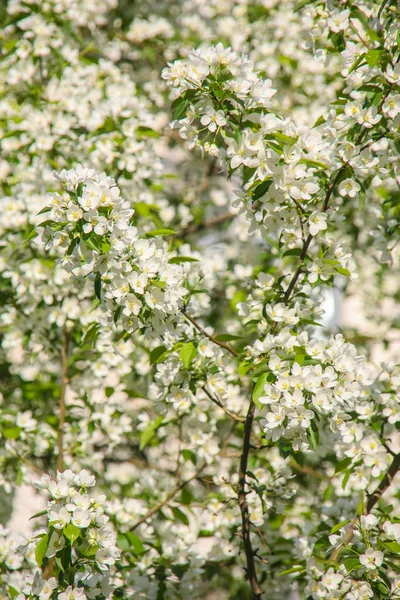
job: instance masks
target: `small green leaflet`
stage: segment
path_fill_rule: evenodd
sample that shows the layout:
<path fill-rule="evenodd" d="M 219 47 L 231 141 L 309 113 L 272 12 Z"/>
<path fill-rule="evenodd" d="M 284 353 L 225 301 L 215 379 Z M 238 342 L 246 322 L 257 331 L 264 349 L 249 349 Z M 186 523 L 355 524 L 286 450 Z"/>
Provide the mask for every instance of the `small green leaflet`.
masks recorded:
<path fill-rule="evenodd" d="M 187 526 L 189 525 L 189 520 L 187 516 L 183 511 L 176 507 L 171 507 L 171 509 L 176 519 L 177 519 Z"/>
<path fill-rule="evenodd" d="M 161 236 L 176 235 L 177 232 L 171 229 L 164 228 L 160 228 L 158 229 L 152 230 L 146 233 L 146 237 L 154 237 Z"/>
<path fill-rule="evenodd" d="M 265 394 L 264 389 L 265 384 L 268 382 L 269 372 L 265 372 L 267 373 L 262 373 L 258 379 L 253 391 L 252 397 L 253 401 L 259 409 L 262 408 L 263 404 L 259 402 L 259 398 Z"/>
<path fill-rule="evenodd" d="M 198 351 L 196 347 L 193 342 L 188 342 L 181 347 L 180 352 L 180 357 L 184 366 L 189 369 L 191 363 L 197 355 Z"/>
<path fill-rule="evenodd" d="M 178 256 L 171 258 L 168 262 L 172 264 L 178 264 L 192 262 L 199 262 L 199 260 L 193 257 L 183 256 Z"/>
<path fill-rule="evenodd" d="M 160 415 L 155 421 L 151 423 L 141 432 L 140 437 L 140 444 L 139 449 L 142 450 L 144 449 L 154 436 L 157 430 L 161 425 L 163 421 L 164 417 Z"/>
<path fill-rule="evenodd" d="M 101 273 L 99 272 L 96 274 L 94 286 L 95 292 L 96 297 L 100 300 L 102 299 L 102 282 Z"/>
<path fill-rule="evenodd" d="M 63 529 L 63 533 L 67 539 L 71 542 L 71 545 L 77 540 L 81 533 L 80 529 L 76 526 L 71 523 L 69 524 Z"/>
<path fill-rule="evenodd" d="M 350 518 L 339 523 L 332 527 L 330 534 L 334 534 L 335 533 L 350 522 Z"/>
<path fill-rule="evenodd" d="M 43 562 L 44 557 L 48 546 L 49 536 L 50 535 L 46 534 L 40 540 L 36 546 L 35 551 L 35 556 L 38 566 L 41 567 Z"/>
<path fill-rule="evenodd" d="M 6 428 L 2 431 L 3 436 L 7 439 L 15 439 L 19 438 L 21 430 L 21 428 L 17 426 L 14 427 Z"/>

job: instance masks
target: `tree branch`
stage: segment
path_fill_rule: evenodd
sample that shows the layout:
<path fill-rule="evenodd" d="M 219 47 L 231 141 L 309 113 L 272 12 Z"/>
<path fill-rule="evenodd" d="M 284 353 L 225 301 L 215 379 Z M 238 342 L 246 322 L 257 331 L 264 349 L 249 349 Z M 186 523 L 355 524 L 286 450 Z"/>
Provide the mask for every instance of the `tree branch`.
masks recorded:
<path fill-rule="evenodd" d="M 243 448 L 240 460 L 238 491 L 238 500 L 242 518 L 242 538 L 245 551 L 247 566 L 247 575 L 251 588 L 254 600 L 259 600 L 263 593 L 258 582 L 255 566 L 254 558 L 255 554 L 252 547 L 250 533 L 250 528 L 251 524 L 248 504 L 246 497 L 246 478 L 248 458 L 250 449 L 250 440 L 255 409 L 255 403 L 251 400 L 249 406 L 244 426 Z"/>
<path fill-rule="evenodd" d="M 181 238 L 185 238 L 187 235 L 201 231 L 212 227 L 232 220 L 235 218 L 236 214 L 229 211 L 227 211 L 213 218 L 209 219 L 197 224 L 193 224 L 189 225 L 177 233 L 174 237 Z"/>
<path fill-rule="evenodd" d="M 63 472 L 64 454 L 64 450 L 63 446 L 64 438 L 65 412 L 65 399 L 67 386 L 69 381 L 68 378 L 67 368 L 68 354 L 68 335 L 65 330 L 63 344 L 61 350 L 61 368 L 62 366 L 61 385 L 60 402 L 59 406 L 60 412 L 58 438 L 57 472 Z"/>
<path fill-rule="evenodd" d="M 203 386 L 203 390 L 211 401 L 217 405 L 220 408 L 229 416 L 235 420 L 239 422 L 244 422 L 245 418 L 239 416 L 235 413 L 232 412 L 224 406 L 222 402 L 216 397 L 215 397 L 209 392 L 205 386 Z"/>
<path fill-rule="evenodd" d="M 400 470 L 400 453 L 394 456 L 394 458 L 383 478 L 375 490 L 368 497 L 367 503 L 365 508 L 364 515 L 368 515 L 372 510 L 385 492 L 390 486 L 395 476 Z M 352 541 L 355 533 L 355 529 L 359 521 L 359 517 L 357 515 L 347 527 L 344 540 L 332 553 L 330 557 L 330 562 L 336 562 L 341 549 Z"/>
<path fill-rule="evenodd" d="M 164 500 L 152 508 L 131 527 L 129 531 L 133 531 L 136 529 L 142 524 L 153 516 L 161 510 L 165 506 L 189 483 L 193 480 L 196 479 L 206 466 L 204 463 L 196 472 L 193 476 L 184 481 L 179 484 L 168 494 Z"/>
<path fill-rule="evenodd" d="M 218 340 L 213 336 L 207 333 L 195 319 L 190 315 L 189 315 L 183 307 L 181 311 L 184 316 L 193 324 L 195 328 L 211 341 L 217 345 L 229 351 L 233 356 L 237 357 L 238 353 L 227 343 L 222 342 Z"/>

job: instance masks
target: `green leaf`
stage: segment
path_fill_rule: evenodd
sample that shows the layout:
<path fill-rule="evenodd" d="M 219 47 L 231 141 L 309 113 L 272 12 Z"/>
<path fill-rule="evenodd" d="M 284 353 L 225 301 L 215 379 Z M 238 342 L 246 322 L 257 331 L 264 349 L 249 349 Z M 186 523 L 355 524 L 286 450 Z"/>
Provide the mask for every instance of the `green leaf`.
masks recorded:
<path fill-rule="evenodd" d="M 246 360 L 245 360 L 241 362 L 238 367 L 238 372 L 240 376 L 244 376 L 252 367 L 253 365 Z"/>
<path fill-rule="evenodd" d="M 200 538 L 207 537 L 212 537 L 214 536 L 214 532 L 210 530 L 200 530 L 198 537 Z"/>
<path fill-rule="evenodd" d="M 168 262 L 172 264 L 178 264 L 192 262 L 199 262 L 199 260 L 193 257 L 181 256 L 178 256 L 171 258 Z"/>
<path fill-rule="evenodd" d="M 42 566 L 43 560 L 47 550 L 49 540 L 49 536 L 50 535 L 46 534 L 40 540 L 36 546 L 35 551 L 35 556 L 38 566 L 40 567 Z"/>
<path fill-rule="evenodd" d="M 346 473 L 343 479 L 342 484 L 342 489 L 345 489 L 346 486 L 352 472 L 350 468 Z"/>
<path fill-rule="evenodd" d="M 318 448 L 319 442 L 319 434 L 318 427 L 314 421 L 312 421 L 310 426 L 307 430 L 307 437 L 309 442 L 311 446 L 314 450 Z"/>
<path fill-rule="evenodd" d="M 182 450 L 181 454 L 185 462 L 189 460 L 195 465 L 196 465 L 197 461 L 197 457 L 195 453 L 196 452 L 190 451 L 192 450 L 184 449 L 186 450 Z"/>
<path fill-rule="evenodd" d="M 336 272 L 345 276 L 350 277 L 351 275 L 350 271 L 347 269 L 340 267 L 336 267 L 335 270 Z"/>
<path fill-rule="evenodd" d="M 95 555 L 96 554 L 99 547 L 98 545 L 89 545 L 85 540 L 84 543 L 79 546 L 79 550 L 82 555 L 86 557 L 90 557 Z"/>
<path fill-rule="evenodd" d="M 330 529 L 330 534 L 336 533 L 339 530 L 350 522 L 350 518 L 339 523 L 332 527 L 331 531 Z"/>
<path fill-rule="evenodd" d="M 326 121 L 325 117 L 324 117 L 321 115 L 314 124 L 313 127 L 314 128 L 319 126 L 320 125 L 324 124 Z"/>
<path fill-rule="evenodd" d="M 360 517 L 361 516 L 365 514 L 365 503 L 364 496 L 362 496 L 360 501 L 357 507 L 357 513 Z"/>
<path fill-rule="evenodd" d="M 400 545 L 398 542 L 392 541 L 386 541 L 381 543 L 392 552 L 397 553 L 395 554 L 400 554 Z"/>
<path fill-rule="evenodd" d="M 349 573 L 353 570 L 361 567 L 358 557 L 351 557 L 346 559 L 345 560 L 344 558 L 343 563 L 348 573 Z"/>
<path fill-rule="evenodd" d="M 296 12 L 300 10 L 304 7 L 310 4 L 312 4 L 316 2 L 316 0 L 299 0 L 299 2 L 295 5 L 294 10 L 294 12 Z"/>
<path fill-rule="evenodd" d="M 365 55 L 365 53 L 363 53 L 354 61 L 350 68 L 348 72 L 349 74 L 351 73 L 358 68 L 361 64 L 362 63 L 364 63 Z"/>
<path fill-rule="evenodd" d="M 277 132 L 273 134 L 270 134 L 276 139 L 290 146 L 294 145 L 297 141 L 298 137 L 292 137 L 284 134 L 280 132 Z"/>
<path fill-rule="evenodd" d="M 143 137 L 148 137 L 159 138 L 160 134 L 156 131 L 148 127 L 143 126 L 139 126 L 136 130 L 136 133 L 140 134 L 139 135 L 139 140 Z"/>
<path fill-rule="evenodd" d="M 178 120 L 186 111 L 187 107 L 189 106 L 189 102 L 186 98 L 179 97 L 172 103 L 173 113 L 172 119 L 174 120 Z"/>
<path fill-rule="evenodd" d="M 96 274 L 94 286 L 95 292 L 96 297 L 100 300 L 102 299 L 102 280 L 100 271 Z"/>
<path fill-rule="evenodd" d="M 165 346 L 158 346 L 150 352 L 150 363 L 152 364 L 156 364 L 158 360 L 166 351 L 167 350 Z"/>
<path fill-rule="evenodd" d="M 288 569 L 279 573 L 280 576 L 282 576 L 290 574 L 297 572 L 302 572 L 306 570 L 305 567 L 301 566 L 296 566 L 292 568 L 290 568 Z"/>
<path fill-rule="evenodd" d="M 158 211 L 158 207 L 157 206 L 152 204 L 148 204 L 144 202 L 138 202 L 134 204 L 134 206 L 135 212 L 144 217 L 149 217 L 152 211 Z"/>
<path fill-rule="evenodd" d="M 38 216 L 42 214 L 44 214 L 51 211 L 52 209 L 52 207 L 51 206 L 47 206 L 43 208 L 37 213 Z"/>
<path fill-rule="evenodd" d="M 300 160 L 299 163 L 304 164 L 310 167 L 310 168 L 327 169 L 328 167 L 326 164 L 318 161 L 311 160 L 304 158 Z"/>
<path fill-rule="evenodd" d="M 252 194 L 252 198 L 253 200 L 254 201 L 265 195 L 269 189 L 274 180 L 270 179 L 267 179 L 256 187 Z"/>
<path fill-rule="evenodd" d="M 352 458 L 345 458 L 336 464 L 335 469 L 335 474 L 339 473 L 345 470 L 352 462 Z"/>
<path fill-rule="evenodd" d="M 302 252 L 302 249 L 300 248 L 293 248 L 295 249 L 290 249 L 284 252 L 283 257 L 292 256 L 300 256 Z"/>
<path fill-rule="evenodd" d="M 25 245 L 27 243 L 31 240 L 37 237 L 38 236 L 38 232 L 34 229 L 32 229 L 32 230 L 25 239 L 24 242 Z"/>
<path fill-rule="evenodd" d="M 135 533 L 131 532 L 127 532 L 125 535 L 129 543 L 131 548 L 135 554 L 139 556 L 145 552 L 145 549 L 142 542 L 138 536 Z"/>
<path fill-rule="evenodd" d="M 126 552 L 129 550 L 130 546 L 130 545 L 125 535 L 121 534 L 120 533 L 117 537 L 117 539 L 116 544 L 118 548 L 124 552 Z"/>
<path fill-rule="evenodd" d="M 18 590 L 11 586 L 9 586 L 8 590 L 10 594 L 10 596 L 12 600 L 18 596 L 19 594 Z"/>
<path fill-rule="evenodd" d="M 160 228 L 148 232 L 146 233 L 146 237 L 154 237 L 161 236 L 176 235 L 177 232 L 171 229 L 164 228 Z"/>
<path fill-rule="evenodd" d="M 121 305 L 116 308 L 118 309 L 116 309 L 113 317 L 114 323 L 117 323 L 121 315 L 123 310 L 123 306 Z"/>
<path fill-rule="evenodd" d="M 376 49 L 371 49 L 366 53 L 365 58 L 370 68 L 374 68 L 377 64 L 379 60 L 380 56 L 380 50 Z"/>
<path fill-rule="evenodd" d="M 70 256 L 75 248 L 78 242 L 78 238 L 73 238 L 68 247 L 66 251 L 67 256 Z"/>
<path fill-rule="evenodd" d="M 243 339 L 241 336 L 239 336 L 228 334 L 222 334 L 214 337 L 218 341 L 222 342 L 226 342 L 238 340 Z"/>
<path fill-rule="evenodd" d="M 78 538 L 81 534 L 81 530 L 76 526 L 71 523 L 70 524 L 69 524 L 63 529 L 63 533 L 68 540 L 73 544 Z"/>
<path fill-rule="evenodd" d="M 21 430 L 21 428 L 17 426 L 14 427 L 6 428 L 2 431 L 3 436 L 7 439 L 15 439 L 19 438 Z"/>
<path fill-rule="evenodd" d="M 29 520 L 31 520 L 42 516 L 47 515 L 47 510 L 48 509 L 44 510 L 35 514 L 32 516 L 31 516 Z"/>
<path fill-rule="evenodd" d="M 198 351 L 196 347 L 193 342 L 188 342 L 181 347 L 180 352 L 180 357 L 184 366 L 189 369 L 191 363 L 197 355 Z"/>
<path fill-rule="evenodd" d="M 259 403 L 259 398 L 264 395 L 264 387 L 268 380 L 269 374 L 271 373 L 267 372 L 266 372 L 261 374 L 261 375 L 258 379 L 253 391 L 252 398 L 253 401 L 259 409 L 264 405 L 260 402 Z"/>
<path fill-rule="evenodd" d="M 139 449 L 142 450 L 144 449 L 154 436 L 156 432 L 161 425 L 164 419 L 164 416 L 159 416 L 156 420 L 148 425 L 141 433 L 139 438 L 140 442 Z"/>
<path fill-rule="evenodd" d="M 177 519 L 187 526 L 189 526 L 189 519 L 185 513 L 178 508 L 176 507 L 171 507 L 171 509 L 176 519 Z"/>

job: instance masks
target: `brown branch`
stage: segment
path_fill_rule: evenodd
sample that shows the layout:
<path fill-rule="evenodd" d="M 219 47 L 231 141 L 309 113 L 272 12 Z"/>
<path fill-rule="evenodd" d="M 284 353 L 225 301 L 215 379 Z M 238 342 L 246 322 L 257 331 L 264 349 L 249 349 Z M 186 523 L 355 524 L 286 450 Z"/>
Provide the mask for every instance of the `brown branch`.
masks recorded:
<path fill-rule="evenodd" d="M 218 397 L 214 397 L 207 389 L 205 386 L 202 388 L 210 400 L 214 403 L 220 408 L 229 416 L 235 420 L 239 422 L 244 422 L 245 418 L 241 417 L 227 409 L 219 399 Z"/>
<path fill-rule="evenodd" d="M 283 300 L 285 304 L 288 302 L 303 268 L 303 262 L 307 254 L 308 249 L 314 237 L 310 233 L 304 242 L 301 253 L 299 257 L 299 265 L 294 274 L 284 295 Z M 326 212 L 328 208 L 330 199 L 334 189 L 339 179 L 343 173 L 349 162 L 345 162 L 340 168 L 337 172 L 332 182 L 328 188 L 324 201 L 323 206 L 321 212 Z"/>
<path fill-rule="evenodd" d="M 252 522 L 249 524 L 254 527 L 260 538 L 262 543 L 264 546 L 267 552 L 270 553 L 272 552 L 271 549 L 266 542 L 264 537 L 259 527 L 257 526 Z M 268 561 L 259 557 L 262 560 L 267 563 L 268 563 Z M 254 551 L 254 554 L 258 556 L 257 553 L 257 551 Z"/>
<path fill-rule="evenodd" d="M 65 330 L 63 344 L 61 350 L 61 363 L 62 371 L 61 382 L 60 405 L 59 404 L 60 412 L 58 438 L 57 472 L 63 472 L 64 454 L 64 450 L 63 446 L 64 440 L 65 412 L 65 399 L 68 382 L 67 364 L 68 358 L 68 335 Z"/>
<path fill-rule="evenodd" d="M 302 251 L 299 257 L 299 265 L 294 274 L 284 295 L 284 302 L 287 303 L 291 295 L 303 268 L 303 262 L 307 254 L 308 249 L 314 236 L 309 234 L 303 245 Z M 342 164 L 328 188 L 321 211 L 322 212 L 326 212 L 329 206 L 330 199 L 335 188 L 342 174 L 351 161 L 349 160 Z M 360 134 L 355 143 L 357 145 L 361 144 L 363 139 L 368 132 L 365 128 Z M 377 141 L 378 140 L 372 140 L 362 146 L 360 150 L 360 153 Z M 378 114 L 380 111 L 384 102 L 390 91 L 389 89 L 384 96 L 378 108 Z"/>
<path fill-rule="evenodd" d="M 263 593 L 258 582 L 254 558 L 255 554 L 252 547 L 250 532 L 251 521 L 250 520 L 249 508 L 246 496 L 246 478 L 248 459 L 250 448 L 250 441 L 255 409 L 255 403 L 251 400 L 249 406 L 244 427 L 243 447 L 240 460 L 238 490 L 238 499 L 242 520 L 242 537 L 246 557 L 247 569 L 247 575 L 251 588 L 253 596 L 253 600 L 259 600 Z"/>
<path fill-rule="evenodd" d="M 400 469 L 400 453 L 395 456 L 384 477 L 379 484 L 374 492 L 370 495 L 368 497 L 365 514 L 369 514 L 377 503 L 381 497 L 390 486 L 394 477 Z"/>
<path fill-rule="evenodd" d="M 290 463 L 291 468 L 299 473 L 312 476 L 313 477 L 320 480 L 326 480 L 327 476 L 317 471 L 311 467 L 309 466 L 303 466 L 298 463 L 293 459 Z"/>
<path fill-rule="evenodd" d="M 235 218 L 236 214 L 229 211 L 226 211 L 220 215 L 197 224 L 193 224 L 189 225 L 177 233 L 175 237 L 179 238 L 183 238 L 190 234 L 198 232 L 212 227 L 232 220 Z"/>
<path fill-rule="evenodd" d="M 367 496 L 368 498 L 364 513 L 364 515 L 370 514 L 372 510 L 385 492 L 390 486 L 395 476 L 400 470 L 400 453 L 394 456 L 394 458 L 386 473 L 374 492 Z M 330 557 L 330 562 L 336 562 L 341 549 L 352 541 L 355 533 L 355 529 L 359 521 L 359 517 L 357 515 L 346 528 L 345 537 L 343 541 L 332 553 Z"/>
<path fill-rule="evenodd" d="M 227 343 L 222 342 L 218 340 L 213 336 L 207 333 L 193 317 L 187 313 L 187 312 L 183 307 L 181 311 L 184 316 L 193 324 L 195 328 L 211 341 L 217 345 L 229 351 L 233 356 L 237 357 L 238 353 Z"/>
<path fill-rule="evenodd" d="M 179 484 L 168 494 L 164 500 L 155 506 L 151 509 L 134 524 L 130 529 L 130 531 L 133 531 L 138 528 L 138 527 L 156 514 L 174 498 L 185 486 L 193 480 L 196 479 L 206 466 L 204 463 L 196 472 L 193 476 L 183 481 Z"/>

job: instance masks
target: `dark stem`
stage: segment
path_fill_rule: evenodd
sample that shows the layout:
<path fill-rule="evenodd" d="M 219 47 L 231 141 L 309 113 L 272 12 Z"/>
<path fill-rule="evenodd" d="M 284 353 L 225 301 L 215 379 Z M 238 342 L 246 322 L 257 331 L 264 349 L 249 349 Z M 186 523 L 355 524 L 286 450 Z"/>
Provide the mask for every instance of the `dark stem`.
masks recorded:
<path fill-rule="evenodd" d="M 227 211 L 215 217 L 197 224 L 193 224 L 189 225 L 176 234 L 176 238 L 183 238 L 190 234 L 207 229 L 212 227 L 232 220 L 235 218 L 236 214 L 231 212 Z"/>
<path fill-rule="evenodd" d="M 179 484 L 168 494 L 164 500 L 155 506 L 151 509 L 134 524 L 130 529 L 130 531 L 134 531 L 138 527 L 160 511 L 164 506 L 168 505 L 171 500 L 189 483 L 193 480 L 198 478 L 200 474 L 204 469 L 206 465 L 204 463 L 196 472 L 193 476 L 183 481 Z"/>
<path fill-rule="evenodd" d="M 364 515 L 368 515 L 372 510 L 385 492 L 390 486 L 395 476 L 400 470 L 400 453 L 394 456 L 394 458 L 385 475 L 373 493 L 369 495 L 365 508 Z M 354 536 L 356 527 L 359 521 L 359 517 L 357 515 L 347 527 L 345 537 L 343 541 L 332 553 L 330 557 L 330 562 L 336 562 L 342 547 L 348 545 L 352 540 Z"/>
<path fill-rule="evenodd" d="M 243 418 L 229 410 L 220 400 L 217 396 L 214 397 L 205 386 L 203 386 L 203 390 L 209 399 L 225 412 L 228 415 L 235 420 L 239 422 L 243 422 L 246 420 Z"/>
<path fill-rule="evenodd" d="M 258 582 L 255 566 L 254 553 L 251 542 L 250 531 L 251 524 L 249 510 L 246 495 L 246 478 L 248 459 L 250 448 L 250 441 L 255 409 L 255 404 L 251 400 L 250 402 L 244 426 L 243 448 L 240 460 L 238 491 L 238 499 L 241 512 L 242 522 L 242 538 L 245 551 L 247 566 L 247 575 L 253 595 L 253 600 L 258 600 L 263 594 Z"/>
<path fill-rule="evenodd" d="M 67 364 L 68 358 L 68 334 L 64 331 L 64 339 L 61 351 L 61 365 L 62 369 L 61 382 L 60 405 L 59 404 L 60 412 L 59 422 L 58 441 L 57 469 L 58 473 L 63 471 L 64 455 L 64 437 L 65 415 L 65 399 L 68 382 Z"/>
<path fill-rule="evenodd" d="M 222 342 L 218 340 L 213 336 L 207 333 L 193 317 L 187 313 L 183 307 L 181 310 L 182 313 L 194 326 L 199 331 L 206 337 L 211 341 L 217 345 L 229 351 L 233 356 L 237 357 L 238 353 L 227 343 Z"/>

